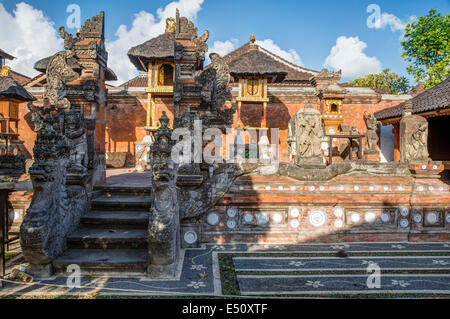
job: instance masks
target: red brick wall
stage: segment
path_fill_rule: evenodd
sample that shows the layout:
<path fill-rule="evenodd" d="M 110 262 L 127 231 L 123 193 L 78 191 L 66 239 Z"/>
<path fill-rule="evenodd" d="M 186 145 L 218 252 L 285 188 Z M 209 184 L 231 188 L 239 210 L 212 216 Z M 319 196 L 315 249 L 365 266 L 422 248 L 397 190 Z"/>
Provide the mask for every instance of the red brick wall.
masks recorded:
<path fill-rule="evenodd" d="M 146 124 L 147 94 L 143 93 L 138 95 L 110 95 L 108 99 L 108 105 L 106 109 L 106 135 L 105 140 L 107 152 L 128 152 L 128 165 L 134 166 L 135 142 L 140 142 L 146 134 L 144 128 Z M 281 95 L 272 96 L 267 108 L 267 127 L 272 128 L 279 128 L 280 148 L 280 161 L 289 161 L 287 140 L 288 133 L 288 123 L 292 116 L 306 105 L 313 101 L 315 109 L 321 109 L 316 96 L 279 94 Z M 364 118 L 364 113 L 372 113 L 388 107 L 397 105 L 403 101 L 379 101 L 379 95 L 363 96 L 364 97 L 353 96 L 346 98 L 342 107 L 344 118 L 344 125 L 357 127 L 360 133 L 364 134 L 366 130 Z M 31 116 L 25 103 L 20 105 L 19 110 L 20 119 L 19 126 L 19 131 L 21 138 L 25 143 L 26 152 L 31 156 L 36 136 L 32 129 Z M 244 104 L 241 111 L 244 124 L 250 126 L 261 126 L 262 104 Z M 173 103 L 170 98 L 156 98 L 157 120 L 162 116 L 162 112 L 165 111 L 173 123 Z M 237 124 L 237 113 L 233 121 Z"/>

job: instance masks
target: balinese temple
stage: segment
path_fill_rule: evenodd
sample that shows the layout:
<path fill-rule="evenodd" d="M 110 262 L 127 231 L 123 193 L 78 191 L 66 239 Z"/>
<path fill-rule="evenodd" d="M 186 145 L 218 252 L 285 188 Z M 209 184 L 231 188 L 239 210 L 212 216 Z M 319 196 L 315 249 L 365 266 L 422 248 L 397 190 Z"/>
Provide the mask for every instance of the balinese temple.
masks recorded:
<path fill-rule="evenodd" d="M 393 95 L 362 87 L 351 87 L 341 83 L 342 71 L 313 70 L 295 64 L 260 46 L 254 33 L 247 43 L 223 57 L 211 53 L 211 64 L 204 63 L 209 32 L 199 37 L 195 25 L 177 12 L 176 19 L 168 18 L 164 33 L 128 50 L 128 57 L 140 75 L 118 86 L 104 84 L 117 78 L 109 67 L 104 35 L 104 13 L 89 19 L 74 37 L 60 28 L 60 35 L 65 41 L 64 51 L 36 62 L 35 69 L 42 72 L 22 87 L 9 76 L 8 68 L 3 67 L 0 88 L 2 134 L 11 137 L 9 143 L 23 139 L 24 154 L 31 158 L 34 149 L 41 153 L 29 171 L 28 188 L 17 189 L 9 196 L 10 210 L 26 212 L 20 231 L 22 252 L 37 274 L 51 275 L 52 267 L 58 272 L 65 271 L 69 265 L 76 264 L 88 270 L 125 271 L 174 278 L 181 248 L 199 248 L 203 244 L 241 243 L 270 244 L 369 242 L 449 242 L 450 212 L 448 173 L 450 158 L 446 131 L 449 115 L 449 79 L 429 90 L 416 95 Z M 239 131 L 259 132 L 259 161 L 251 162 L 253 141 L 238 137 L 224 147 L 245 146 L 243 161 L 220 163 L 220 155 L 210 163 L 201 154 L 198 162 L 173 163 L 173 128 L 187 127 L 195 133 L 195 119 L 203 119 L 203 129 L 214 129 L 219 138 L 229 126 Z M 115 183 L 107 178 L 106 167 L 127 168 L 107 172 L 120 174 Z M 207 141 L 190 152 L 196 156 L 211 145 Z M 27 113 L 25 100 L 38 99 Z M 42 126 L 36 138 L 32 123 Z M 272 159 L 278 149 L 277 161 L 265 162 L 264 158 Z M 41 169 L 56 162 L 55 169 Z M 134 174 L 151 169 L 153 174 Z M 62 199 L 68 201 L 68 205 L 57 205 Z"/>
<path fill-rule="evenodd" d="M 364 116 L 410 99 L 412 95 L 399 95 L 381 94 L 370 88 L 354 87 L 347 87 L 339 83 L 342 74 L 325 70 L 317 71 L 298 66 L 257 45 L 256 39 L 253 34 L 249 42 L 224 57 L 229 66 L 232 82 L 232 102 L 237 108 L 234 118 L 234 128 L 251 128 L 270 132 L 270 128 L 278 128 L 280 136 L 280 155 L 282 161 L 288 161 L 288 123 L 292 116 L 306 105 L 311 104 L 322 113 L 327 133 L 338 134 L 342 131 L 358 133 L 364 135 L 366 131 Z M 174 52 L 173 43 L 174 33 L 172 20 L 168 20 L 165 33 L 129 50 L 128 55 L 132 63 L 139 72 L 138 76 L 117 87 L 109 87 L 107 126 L 107 151 L 111 154 L 127 153 L 126 165 L 132 167 L 139 161 L 137 146 L 158 127 L 158 120 L 164 111 L 173 120 L 173 102 Z M 393 160 L 393 150 L 388 150 L 380 155 L 383 160 Z M 337 156 L 335 160 L 339 160 L 339 152 L 345 153 L 345 146 L 336 145 L 334 151 Z M 382 139 L 392 139 L 392 130 L 385 129 Z"/>
<path fill-rule="evenodd" d="M 394 151 L 394 161 L 400 161 L 400 121 L 402 117 L 402 111 L 406 103 L 411 103 L 412 109 L 412 113 L 426 118 L 429 124 L 428 143 L 428 150 L 432 159 L 436 161 L 441 161 L 450 167 L 450 144 L 448 140 L 448 128 L 450 124 L 450 78 L 447 79 L 430 89 L 416 96 L 409 101 L 400 104 L 394 107 L 388 108 L 375 113 L 375 117 L 384 125 L 393 125 L 394 139 L 395 144 Z"/>

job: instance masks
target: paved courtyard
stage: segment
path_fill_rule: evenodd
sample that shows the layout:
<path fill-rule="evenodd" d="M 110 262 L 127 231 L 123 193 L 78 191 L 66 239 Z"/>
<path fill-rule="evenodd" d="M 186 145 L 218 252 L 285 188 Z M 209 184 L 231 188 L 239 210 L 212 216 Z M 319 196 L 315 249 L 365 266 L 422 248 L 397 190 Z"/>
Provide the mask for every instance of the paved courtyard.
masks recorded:
<path fill-rule="evenodd" d="M 151 296 L 156 295 L 179 296 L 245 296 L 340 297 L 392 296 L 401 297 L 450 297 L 450 243 L 379 243 L 375 244 L 357 243 L 349 244 L 314 244 L 285 246 L 281 245 L 206 245 L 198 249 L 188 249 L 183 251 L 184 257 L 180 278 L 168 281 L 157 281 L 130 275 L 108 275 L 82 273 L 81 288 L 68 288 L 66 274 L 46 279 L 35 278 L 34 284 L 22 284 L 6 280 L 0 290 L 0 296 L 71 296 L 75 295 L 94 296 Z M 368 276 L 373 274 L 373 269 L 379 269 L 381 275 L 379 288 L 368 288 L 367 283 Z M 372 271 L 368 273 L 368 266 Z"/>

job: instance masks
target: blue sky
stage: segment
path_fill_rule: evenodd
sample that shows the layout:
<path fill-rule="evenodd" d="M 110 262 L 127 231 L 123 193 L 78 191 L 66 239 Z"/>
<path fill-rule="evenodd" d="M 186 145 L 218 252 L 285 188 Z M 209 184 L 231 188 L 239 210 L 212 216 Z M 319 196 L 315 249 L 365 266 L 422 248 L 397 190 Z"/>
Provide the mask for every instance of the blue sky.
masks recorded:
<path fill-rule="evenodd" d="M 104 0 L 86 1 L 23 0 L 29 6 L 16 6 L 23 1 L 1 0 L 4 10 L 3 14 L 9 14 L 13 19 L 1 19 L 2 11 L 0 6 L 0 22 L 4 24 L 36 19 L 30 28 L 35 28 L 35 37 L 42 35 L 42 45 L 54 50 L 61 45 L 53 36 L 50 29 L 52 23 L 55 30 L 61 25 L 66 25 L 66 20 L 69 14 L 65 12 L 68 5 L 74 3 L 80 5 L 82 22 L 102 10 L 106 12 L 106 36 L 110 50 L 110 68 L 116 69 L 122 81 L 136 74 L 126 60 L 126 52 L 129 47 L 143 42 L 159 34 L 164 25 L 160 21 L 176 6 L 182 7 L 188 17 L 193 18 L 201 33 L 206 27 L 211 33 L 209 45 L 223 54 L 246 43 L 254 31 L 258 40 L 268 48 L 307 68 L 319 70 L 326 66 L 330 68 L 344 68 L 345 80 L 383 68 L 389 68 L 402 75 L 407 75 L 405 62 L 401 59 L 401 26 L 416 17 L 426 14 L 432 7 L 443 13 L 450 13 L 450 1 L 446 0 L 397 0 L 383 1 L 379 0 L 361 1 L 353 0 L 331 1 L 327 0 L 317 1 L 291 0 L 266 1 L 256 0 L 188 0 L 166 1 L 150 0 L 108 1 Z M 47 53 L 44 47 L 38 52 L 28 52 L 29 48 L 19 48 L 23 44 L 15 43 L 12 33 L 17 32 L 17 26 L 11 25 L 9 35 L 0 35 L 0 48 L 11 51 L 14 56 L 23 52 L 23 61 L 16 61 L 16 68 L 26 74 L 34 75 L 32 70 L 28 71 L 32 59 Z M 378 5 L 384 18 L 378 28 L 369 28 L 366 22 L 370 14 L 366 8 L 371 4 Z M 26 40 L 29 32 L 23 29 L 17 37 Z M 122 24 L 122 33 L 116 33 Z M 141 12 L 141 20 L 135 15 Z M 39 11 L 43 12 L 43 17 L 39 17 Z M 158 16 L 158 8 L 162 8 Z"/>

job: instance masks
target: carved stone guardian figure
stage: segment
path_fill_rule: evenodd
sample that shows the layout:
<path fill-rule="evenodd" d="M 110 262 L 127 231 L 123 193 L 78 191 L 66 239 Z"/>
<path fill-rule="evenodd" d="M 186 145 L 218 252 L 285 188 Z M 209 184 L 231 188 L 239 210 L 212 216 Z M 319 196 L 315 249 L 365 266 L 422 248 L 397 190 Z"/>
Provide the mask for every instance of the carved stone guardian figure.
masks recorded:
<path fill-rule="evenodd" d="M 291 120 L 290 125 L 290 134 L 289 141 L 291 145 L 290 150 L 291 154 L 295 159 L 295 165 L 318 165 L 322 166 L 324 162 L 322 154 L 321 145 L 324 135 L 324 131 L 321 113 L 315 109 L 314 109 L 312 105 L 308 105 L 297 113 Z"/>
<path fill-rule="evenodd" d="M 412 107 L 411 103 L 406 103 L 403 112 L 403 116 L 400 122 L 400 152 L 401 162 L 415 164 L 429 163 L 431 161 L 428 150 L 428 123 L 425 118 L 417 115 L 412 115 Z"/>
<path fill-rule="evenodd" d="M 61 116 L 63 123 L 63 133 L 66 138 L 68 144 L 70 148 L 70 163 L 69 172 L 73 174 L 84 174 L 87 172 L 88 162 L 88 147 L 86 135 L 86 130 L 83 124 L 83 115 L 79 112 L 73 109 L 66 113 L 62 111 Z"/>
<path fill-rule="evenodd" d="M 65 250 L 67 236 L 77 228 L 80 217 L 87 209 L 87 194 L 83 186 L 67 186 L 66 181 L 70 153 L 69 146 L 65 137 L 56 131 L 51 124 L 57 121 L 49 115 L 43 127 L 38 134 L 34 149 L 35 161 L 29 171 L 32 180 L 34 192 L 32 201 L 20 229 L 20 236 L 21 246 L 25 260 L 30 264 L 28 273 L 44 276 L 49 276 L 52 272 L 51 262 Z"/>
<path fill-rule="evenodd" d="M 171 158 L 171 153 L 173 145 L 171 138 L 172 131 L 168 126 L 169 120 L 164 111 L 163 116 L 160 120 L 161 126 L 155 134 L 155 141 L 151 150 L 151 161 L 153 173 L 152 183 L 153 189 L 152 197 L 153 197 L 149 223 L 149 248 L 150 264 L 148 270 L 149 276 L 153 278 L 173 278 L 176 274 L 176 270 L 180 247 L 180 224 L 179 209 L 176 186 L 177 178 L 177 166 Z"/>
<path fill-rule="evenodd" d="M 374 154 L 378 153 L 377 146 L 379 141 L 378 130 L 378 124 L 377 120 L 373 114 L 370 115 L 370 116 L 366 118 L 367 131 L 366 136 L 366 142 L 365 153 L 368 154 Z"/>

